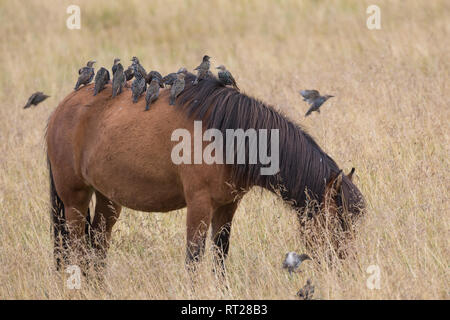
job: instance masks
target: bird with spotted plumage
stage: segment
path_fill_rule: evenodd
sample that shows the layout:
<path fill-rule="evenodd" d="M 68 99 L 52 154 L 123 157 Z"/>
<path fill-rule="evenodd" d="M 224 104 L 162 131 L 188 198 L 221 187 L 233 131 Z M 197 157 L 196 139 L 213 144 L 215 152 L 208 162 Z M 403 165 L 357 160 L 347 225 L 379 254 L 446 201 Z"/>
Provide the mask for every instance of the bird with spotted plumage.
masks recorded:
<path fill-rule="evenodd" d="M 113 72 L 112 89 L 112 96 L 113 98 L 121 93 L 123 87 L 126 83 L 126 79 L 123 67 L 121 63 L 117 63 L 116 66 L 114 74 Z"/>
<path fill-rule="evenodd" d="M 178 72 L 170 73 L 164 77 L 163 76 L 162 82 L 166 85 L 170 85 L 171 87 L 176 79 L 177 79 L 177 75 L 178 73 L 182 73 L 187 74 L 187 69 L 183 67 L 176 71 Z"/>
<path fill-rule="evenodd" d="M 113 76 L 114 74 L 117 69 L 117 65 L 120 61 L 120 59 L 119 58 L 115 58 L 113 62 L 112 71 Z"/>
<path fill-rule="evenodd" d="M 210 57 L 207 55 L 205 55 L 202 60 L 201 64 L 194 69 L 194 71 L 197 71 L 197 76 L 193 83 L 194 85 L 198 84 L 199 81 L 204 79 L 212 75 L 212 74 L 209 69 L 210 69 Z"/>
<path fill-rule="evenodd" d="M 312 112 L 316 111 L 320 114 L 320 107 L 330 98 L 335 96 L 331 95 L 327 95 L 321 96 L 318 90 L 301 90 L 300 93 L 303 97 L 303 101 L 306 101 L 309 105 L 310 103 L 310 107 L 306 113 L 305 116 L 306 117 L 312 113 Z"/>
<path fill-rule="evenodd" d="M 164 88 L 164 85 L 162 80 L 163 78 L 161 74 L 157 71 L 155 71 L 153 70 L 148 73 L 146 80 L 146 82 L 150 84 L 152 80 L 156 78 L 157 79 L 160 86 L 160 88 Z"/>
<path fill-rule="evenodd" d="M 93 95 L 95 96 L 104 89 L 105 85 L 110 82 L 110 76 L 109 72 L 106 68 L 102 67 L 101 67 L 97 73 L 95 77 L 94 83 L 94 93 Z"/>
<path fill-rule="evenodd" d="M 282 265 L 283 268 L 288 270 L 290 275 L 293 272 L 297 272 L 296 270 L 300 267 L 301 263 L 306 260 L 311 260 L 311 259 L 307 254 L 303 254 L 299 255 L 295 252 L 288 252 L 286 255 Z"/>
<path fill-rule="evenodd" d="M 146 90 L 146 79 L 139 70 L 139 64 L 133 64 L 134 74 L 134 79 L 131 86 L 133 103 L 137 103 L 137 102 L 139 98 Z"/>
<path fill-rule="evenodd" d="M 151 81 L 149 87 L 147 88 L 146 95 L 146 106 L 145 111 L 148 111 L 150 107 L 151 104 L 155 101 L 156 101 L 159 96 L 160 86 L 160 81 L 158 78 L 154 77 Z"/>
<path fill-rule="evenodd" d="M 131 81 L 129 80 L 133 79 L 134 75 L 134 71 L 132 66 L 131 65 L 123 72 L 125 73 L 126 81 Z"/>
<path fill-rule="evenodd" d="M 169 105 L 175 105 L 175 101 L 178 95 L 184 90 L 185 84 L 185 74 L 181 72 L 179 73 L 177 73 L 177 79 L 176 79 L 171 87 L 170 92 L 170 98 Z"/>
<path fill-rule="evenodd" d="M 301 288 L 297 293 L 297 295 L 300 299 L 305 300 L 312 300 L 315 290 L 315 288 L 310 279 L 307 279 L 307 281 L 304 287 Z"/>
<path fill-rule="evenodd" d="M 136 77 L 136 73 L 140 73 L 141 76 L 145 79 L 147 79 L 147 73 L 143 66 L 140 63 L 139 59 L 135 56 L 133 56 L 131 60 L 132 61 L 132 65 L 135 78 Z"/>
<path fill-rule="evenodd" d="M 37 106 L 40 103 L 49 97 L 49 96 L 45 94 L 42 92 L 34 92 L 29 98 L 26 104 L 23 108 L 24 109 L 31 107 L 31 105 Z"/>
<path fill-rule="evenodd" d="M 90 83 L 93 80 L 95 73 L 93 66 L 96 61 L 92 60 L 87 62 L 87 66 L 83 67 L 84 68 L 79 69 L 79 76 L 75 87 L 74 90 L 77 91 L 81 85 L 86 85 Z"/>
<path fill-rule="evenodd" d="M 239 91 L 239 87 L 237 85 L 235 80 L 230 71 L 228 71 L 224 65 L 220 65 L 215 69 L 219 69 L 218 76 L 219 80 L 225 85 L 230 85 Z"/>

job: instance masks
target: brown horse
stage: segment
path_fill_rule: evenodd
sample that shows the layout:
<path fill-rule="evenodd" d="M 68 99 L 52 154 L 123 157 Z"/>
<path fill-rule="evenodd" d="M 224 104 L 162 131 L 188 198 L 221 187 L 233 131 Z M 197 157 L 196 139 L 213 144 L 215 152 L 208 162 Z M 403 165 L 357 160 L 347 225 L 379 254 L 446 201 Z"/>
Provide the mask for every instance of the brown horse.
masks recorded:
<path fill-rule="evenodd" d="M 158 99 L 146 113 L 144 96 L 134 105 L 131 100 L 131 91 L 126 89 L 121 95 L 111 99 L 111 85 L 94 97 L 92 84 L 69 94 L 59 105 L 49 119 L 46 138 L 51 190 L 51 214 L 53 218 L 55 254 L 58 268 L 68 252 L 73 252 L 77 241 L 81 241 L 90 230 L 92 244 L 99 257 L 105 258 L 113 226 L 119 217 L 122 205 L 135 210 L 165 212 L 187 207 L 187 262 L 199 260 L 203 252 L 208 228 L 212 225 L 212 236 L 221 264 L 228 253 L 232 219 L 241 198 L 253 186 L 259 186 L 278 193 L 301 213 L 309 200 L 317 201 L 318 209 L 328 202 L 339 217 L 350 216 L 354 222 L 364 207 L 363 197 L 349 176 L 343 175 L 337 165 L 315 142 L 305 131 L 269 106 L 222 84 L 216 79 L 205 79 L 193 87 L 194 74 L 187 74 L 185 90 L 178 96 L 175 107 L 168 104 L 169 90 L 162 90 Z M 228 129 L 270 129 L 279 129 L 279 171 L 273 175 L 261 175 L 262 163 L 226 164 L 175 164 L 171 159 L 171 151 L 177 143 L 171 139 L 174 129 L 182 128 L 194 133 L 194 120 L 202 120 L 204 130 L 214 128 L 224 132 Z M 90 199 L 95 192 L 96 199 L 95 213 L 92 222 L 88 219 Z M 246 149 L 248 159 L 249 147 L 247 142 Z M 209 143 L 203 141 L 203 148 Z"/>

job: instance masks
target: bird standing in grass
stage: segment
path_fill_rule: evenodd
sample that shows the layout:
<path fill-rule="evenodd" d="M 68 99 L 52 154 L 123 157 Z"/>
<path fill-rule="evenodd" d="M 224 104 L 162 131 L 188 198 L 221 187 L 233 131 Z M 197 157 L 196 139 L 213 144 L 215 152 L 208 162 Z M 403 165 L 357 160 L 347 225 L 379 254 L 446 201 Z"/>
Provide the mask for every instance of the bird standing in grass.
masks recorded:
<path fill-rule="evenodd" d="M 202 60 L 202 62 L 199 66 L 194 69 L 195 70 L 197 71 L 197 76 L 194 82 L 192 83 L 195 85 L 201 80 L 207 78 L 210 74 L 210 70 L 209 72 L 210 66 L 210 57 L 207 55 L 205 55 Z"/>
<path fill-rule="evenodd" d="M 298 297 L 304 300 L 311 300 L 313 297 L 315 290 L 315 288 L 310 279 L 308 279 L 304 287 L 299 290 L 297 294 Z"/>
<path fill-rule="evenodd" d="M 307 103 L 311 105 L 309 109 L 305 115 L 305 117 L 309 115 L 316 110 L 319 114 L 320 112 L 320 108 L 325 101 L 334 96 L 330 95 L 326 95 L 322 96 L 320 94 L 317 90 L 301 90 L 300 93 L 303 96 L 303 100 L 309 102 Z"/>
<path fill-rule="evenodd" d="M 139 65 L 137 64 L 133 64 L 133 66 L 135 78 L 131 86 L 133 103 L 137 103 L 138 100 L 142 93 L 144 93 L 146 89 L 146 82 L 145 78 L 139 70 Z"/>
<path fill-rule="evenodd" d="M 149 87 L 147 88 L 146 95 L 146 106 L 145 111 L 148 111 L 150 107 L 151 104 L 155 101 L 156 101 L 159 95 L 160 85 L 160 80 L 155 77 L 151 80 Z"/>
<path fill-rule="evenodd" d="M 177 74 L 177 78 L 174 82 L 171 88 L 170 95 L 170 100 L 169 104 L 171 105 L 175 105 L 175 101 L 178 95 L 184 90 L 185 84 L 185 74 L 183 73 L 179 73 Z"/>
<path fill-rule="evenodd" d="M 81 85 L 86 85 L 90 83 L 94 77 L 95 74 L 93 66 L 96 61 L 94 60 L 88 62 L 86 67 L 79 69 L 79 77 L 77 81 L 76 85 L 74 89 L 75 91 L 78 90 Z"/>
<path fill-rule="evenodd" d="M 169 85 L 172 86 L 174 82 L 177 78 L 177 74 L 180 73 L 188 74 L 187 73 L 187 69 L 183 67 L 182 67 L 175 73 L 170 73 L 164 77 L 163 77 L 162 81 L 165 85 Z"/>
<path fill-rule="evenodd" d="M 303 254 L 299 255 L 297 253 L 293 252 L 288 252 L 285 257 L 285 259 L 282 266 L 283 268 L 288 270 L 290 275 L 292 272 L 296 272 L 296 268 L 297 270 L 299 268 L 301 263 L 306 260 L 311 260 L 311 259 L 307 254 Z"/>
<path fill-rule="evenodd" d="M 126 82 L 126 80 L 123 67 L 121 63 L 116 64 L 115 72 L 113 73 L 112 90 L 112 97 L 114 97 L 120 94 L 124 85 Z"/>
<path fill-rule="evenodd" d="M 220 65 L 215 69 L 219 69 L 218 76 L 219 80 L 224 84 L 233 86 L 236 90 L 240 90 L 239 89 L 234 78 L 230 72 L 226 69 L 224 65 Z"/>
<path fill-rule="evenodd" d="M 44 94 L 43 92 L 34 92 L 29 98 L 26 105 L 22 108 L 25 109 L 29 108 L 32 105 L 36 106 L 41 102 L 48 98 L 49 96 Z"/>
<path fill-rule="evenodd" d="M 106 68 L 102 67 L 101 67 L 99 71 L 97 73 L 95 77 L 94 96 L 96 96 L 99 92 L 103 90 L 105 85 L 110 81 L 110 76 L 109 72 Z"/>

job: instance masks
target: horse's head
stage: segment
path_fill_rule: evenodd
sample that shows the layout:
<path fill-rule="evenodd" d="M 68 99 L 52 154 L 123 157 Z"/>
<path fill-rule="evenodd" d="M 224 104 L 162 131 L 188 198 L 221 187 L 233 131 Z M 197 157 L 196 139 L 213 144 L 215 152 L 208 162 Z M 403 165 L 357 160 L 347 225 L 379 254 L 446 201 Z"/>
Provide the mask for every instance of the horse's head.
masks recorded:
<path fill-rule="evenodd" d="M 335 213 L 343 218 L 348 218 L 353 222 L 357 220 L 362 214 L 365 208 L 365 203 L 364 198 L 359 190 L 352 180 L 355 170 L 353 167 L 349 174 L 345 175 L 342 170 L 336 174 L 332 174 L 326 186 L 324 194 L 323 203 L 328 211 Z"/>
<path fill-rule="evenodd" d="M 345 255 L 345 249 L 340 246 L 351 236 L 353 227 L 356 222 L 363 214 L 365 210 L 365 201 L 362 194 L 352 180 L 355 170 L 353 167 L 349 174 L 345 175 L 341 170 L 336 174 L 332 174 L 327 182 L 323 198 L 322 207 L 326 215 L 330 218 L 335 218 L 329 220 L 337 222 L 339 228 L 343 235 L 336 240 L 336 248 L 339 253 L 339 256 L 344 257 Z"/>

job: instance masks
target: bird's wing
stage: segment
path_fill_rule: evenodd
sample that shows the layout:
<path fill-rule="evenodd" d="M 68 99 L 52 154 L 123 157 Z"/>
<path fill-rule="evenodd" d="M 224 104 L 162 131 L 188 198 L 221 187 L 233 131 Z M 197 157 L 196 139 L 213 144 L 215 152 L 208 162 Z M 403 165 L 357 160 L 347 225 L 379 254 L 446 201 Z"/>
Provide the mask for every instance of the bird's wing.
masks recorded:
<path fill-rule="evenodd" d="M 25 109 L 30 107 L 32 102 L 36 96 L 37 94 L 38 93 L 33 93 L 29 98 L 26 104 L 23 108 Z"/>
<path fill-rule="evenodd" d="M 316 90 L 301 90 L 300 93 L 306 100 L 311 99 L 313 99 L 319 96 L 320 95 L 318 91 Z"/>

